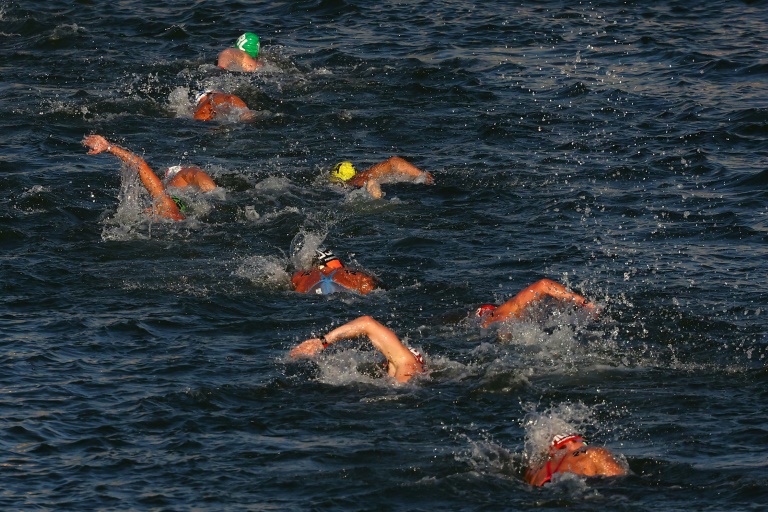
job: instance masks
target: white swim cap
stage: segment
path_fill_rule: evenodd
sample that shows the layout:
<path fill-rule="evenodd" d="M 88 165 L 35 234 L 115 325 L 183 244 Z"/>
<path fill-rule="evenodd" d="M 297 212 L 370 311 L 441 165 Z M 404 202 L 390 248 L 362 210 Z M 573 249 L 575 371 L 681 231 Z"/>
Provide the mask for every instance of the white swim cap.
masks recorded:
<path fill-rule="evenodd" d="M 202 99 L 209 94 L 213 92 L 215 92 L 211 89 L 205 89 L 197 92 L 195 96 L 195 100 L 194 101 L 195 105 L 199 104 Z"/>

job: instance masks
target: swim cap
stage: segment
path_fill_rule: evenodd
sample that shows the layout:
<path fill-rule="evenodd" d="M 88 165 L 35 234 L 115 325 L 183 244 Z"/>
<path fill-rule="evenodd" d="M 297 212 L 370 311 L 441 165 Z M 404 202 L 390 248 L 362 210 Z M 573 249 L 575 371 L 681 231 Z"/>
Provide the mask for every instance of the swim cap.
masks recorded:
<path fill-rule="evenodd" d="M 324 265 L 328 264 L 330 262 L 338 259 L 331 251 L 323 248 L 318 248 L 315 252 L 313 259 L 313 264 Z"/>
<path fill-rule="evenodd" d="M 585 444 L 584 439 L 580 436 L 576 434 L 559 434 L 554 436 L 550 446 L 550 450 L 554 451 L 558 450 L 566 444 L 570 442 L 579 441 Z"/>
<path fill-rule="evenodd" d="M 254 33 L 250 32 L 246 32 L 239 37 L 235 43 L 235 47 L 243 51 L 255 59 L 257 57 L 260 47 L 259 37 Z"/>
<path fill-rule="evenodd" d="M 336 164 L 332 169 L 329 176 L 329 180 L 333 182 L 345 182 L 353 177 L 356 173 L 355 169 L 351 162 L 347 161 L 343 161 Z"/>
<path fill-rule="evenodd" d="M 165 175 L 166 180 L 167 179 L 171 178 L 174 176 L 182 169 L 182 166 L 178 165 L 173 166 L 169 167 L 168 168 Z"/>
<path fill-rule="evenodd" d="M 195 105 L 199 104 L 202 99 L 206 96 L 215 91 L 211 89 L 205 89 L 197 92 L 195 96 L 195 102 L 194 100 Z"/>
<path fill-rule="evenodd" d="M 483 304 L 476 309 L 475 314 L 478 317 L 483 317 L 492 313 L 498 306 L 491 304 Z"/>
<path fill-rule="evenodd" d="M 417 349 L 411 348 L 409 347 L 408 349 L 413 355 L 417 361 L 417 362 L 423 366 L 425 365 L 425 362 L 423 356 Z"/>
<path fill-rule="evenodd" d="M 187 206 L 185 202 L 180 198 L 175 196 L 170 196 L 171 198 L 177 206 L 179 210 L 179 211 L 183 213 L 187 211 Z"/>

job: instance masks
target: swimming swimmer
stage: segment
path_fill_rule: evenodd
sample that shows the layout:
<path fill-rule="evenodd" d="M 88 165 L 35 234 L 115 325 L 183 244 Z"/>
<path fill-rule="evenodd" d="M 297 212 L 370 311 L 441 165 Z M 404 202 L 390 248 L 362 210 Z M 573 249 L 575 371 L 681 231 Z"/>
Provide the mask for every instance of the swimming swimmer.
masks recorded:
<path fill-rule="evenodd" d="M 312 357 L 330 345 L 342 340 L 363 336 L 367 336 L 373 346 L 387 358 L 387 374 L 400 382 L 406 382 L 416 375 L 423 373 L 425 369 L 425 363 L 422 355 L 417 350 L 406 347 L 393 331 L 369 316 L 362 316 L 335 329 L 320 338 L 312 338 L 303 342 L 291 350 L 290 358 Z"/>
<path fill-rule="evenodd" d="M 195 101 L 195 111 L 193 115 L 194 119 L 199 120 L 208 121 L 217 119 L 234 114 L 239 114 L 239 121 L 250 121 L 254 119 L 255 113 L 249 109 L 245 102 L 238 96 L 211 90 L 206 90 L 197 94 Z"/>
<path fill-rule="evenodd" d="M 532 305 L 549 297 L 566 302 L 570 302 L 585 309 L 595 316 L 599 313 L 598 307 L 580 295 L 569 291 L 562 285 L 549 279 L 543 279 L 526 288 L 500 306 L 487 304 L 479 307 L 476 311 L 476 316 L 480 317 L 482 327 L 487 327 L 493 323 L 522 317 Z"/>
<path fill-rule="evenodd" d="M 525 481 L 534 486 L 542 486 L 551 480 L 554 474 L 567 472 L 582 476 L 620 476 L 628 474 L 628 468 L 614 457 L 610 451 L 604 448 L 587 446 L 583 438 L 575 434 L 564 434 L 554 436 L 549 448 L 548 454 L 543 462 L 527 470 L 525 476 Z"/>
<path fill-rule="evenodd" d="M 365 187 L 371 196 L 377 199 L 383 196 L 381 188 L 382 184 L 405 182 L 433 184 L 434 180 L 430 173 L 421 170 L 402 158 L 394 156 L 384 161 L 374 165 L 366 170 L 358 173 L 350 161 L 340 162 L 333 167 L 329 174 L 329 181 L 346 184 L 357 187 Z"/>
<path fill-rule="evenodd" d="M 239 37 L 235 42 L 234 47 L 223 50 L 218 57 L 217 66 L 228 71 L 251 72 L 255 71 L 263 66 L 263 62 L 257 59 L 260 48 L 260 42 L 258 36 L 251 32 L 246 32 Z"/>
<path fill-rule="evenodd" d="M 143 184 L 153 200 L 153 213 L 158 216 L 174 220 L 183 220 L 185 217 L 181 211 L 180 206 L 166 190 L 166 186 L 196 188 L 202 191 L 208 191 L 217 187 L 212 179 L 198 167 L 172 167 L 167 174 L 168 181 L 165 185 L 151 169 L 144 159 L 125 149 L 112 144 L 101 135 L 89 135 L 82 140 L 83 145 L 89 148 L 88 154 L 93 155 L 105 152 L 111 153 L 130 166 L 136 169 Z"/>
<path fill-rule="evenodd" d="M 382 287 L 380 282 L 375 278 L 360 271 L 348 269 L 342 263 L 332 252 L 324 249 L 317 249 L 313 258 L 311 269 L 295 272 L 290 280 L 294 290 L 301 293 L 317 294 L 324 295 L 342 291 L 356 291 L 364 295 L 375 289 Z"/>

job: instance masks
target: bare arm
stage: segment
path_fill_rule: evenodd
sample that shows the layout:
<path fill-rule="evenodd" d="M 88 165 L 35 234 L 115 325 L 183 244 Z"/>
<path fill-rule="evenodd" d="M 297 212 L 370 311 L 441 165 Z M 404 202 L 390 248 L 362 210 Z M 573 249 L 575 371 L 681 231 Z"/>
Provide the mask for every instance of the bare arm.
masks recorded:
<path fill-rule="evenodd" d="M 416 181 L 423 178 L 425 184 L 431 184 L 435 181 L 430 173 L 423 171 L 404 159 L 396 156 L 374 165 L 368 169 L 359 173 L 350 180 L 350 184 L 357 186 L 361 186 L 366 182 L 370 180 L 379 180 L 383 182 L 392 181 Z"/>
<path fill-rule="evenodd" d="M 88 154 L 93 155 L 105 152 L 111 153 L 130 166 L 136 169 L 143 184 L 155 202 L 155 214 L 175 220 L 185 219 L 175 202 L 166 194 L 163 184 L 148 165 L 142 158 L 127 150 L 108 142 L 102 135 L 90 135 L 83 138 L 83 145 L 89 148 Z"/>
<path fill-rule="evenodd" d="M 313 338 L 305 341 L 293 349 L 290 354 L 291 357 L 311 356 L 319 352 L 328 345 L 343 340 L 365 335 L 371 341 L 372 345 L 384 355 L 390 364 L 390 375 L 394 377 L 400 382 L 404 382 L 410 379 L 413 374 L 422 372 L 422 368 L 413 355 L 401 342 L 395 333 L 385 326 L 369 316 L 362 316 L 331 331 L 321 339 Z"/>
<path fill-rule="evenodd" d="M 546 469 L 546 464 L 536 468 L 530 468 L 526 471 L 524 479 L 528 483 L 535 486 L 542 486 L 549 475 Z"/>
<path fill-rule="evenodd" d="M 186 187 L 188 186 L 196 188 L 203 192 L 207 192 L 216 188 L 215 182 L 211 179 L 209 175 L 197 167 L 185 167 L 175 175 L 167 182 L 167 186 L 174 187 Z"/>
<path fill-rule="evenodd" d="M 483 323 L 486 326 L 494 322 L 501 321 L 522 316 L 526 309 L 531 305 L 541 300 L 546 297 L 552 297 L 560 300 L 571 301 L 575 304 L 583 307 L 593 312 L 597 310 L 596 306 L 588 301 L 582 296 L 567 290 L 563 285 L 548 279 L 543 279 L 531 285 L 520 292 L 515 296 L 494 310 L 492 314 L 487 317 Z"/>

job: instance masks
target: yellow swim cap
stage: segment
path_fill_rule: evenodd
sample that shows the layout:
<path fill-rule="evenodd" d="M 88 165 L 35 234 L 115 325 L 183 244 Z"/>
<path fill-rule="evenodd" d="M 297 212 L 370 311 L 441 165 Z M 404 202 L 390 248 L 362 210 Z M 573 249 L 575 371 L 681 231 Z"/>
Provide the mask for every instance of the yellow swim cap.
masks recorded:
<path fill-rule="evenodd" d="M 347 161 L 343 161 L 335 165 L 330 172 L 329 180 L 335 182 L 345 182 L 352 178 L 356 173 L 355 169 L 351 162 Z"/>

